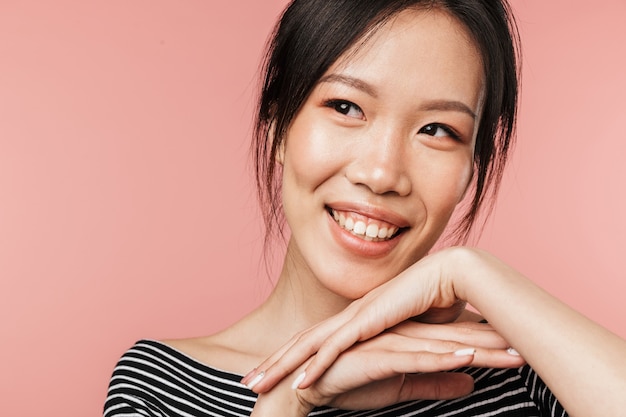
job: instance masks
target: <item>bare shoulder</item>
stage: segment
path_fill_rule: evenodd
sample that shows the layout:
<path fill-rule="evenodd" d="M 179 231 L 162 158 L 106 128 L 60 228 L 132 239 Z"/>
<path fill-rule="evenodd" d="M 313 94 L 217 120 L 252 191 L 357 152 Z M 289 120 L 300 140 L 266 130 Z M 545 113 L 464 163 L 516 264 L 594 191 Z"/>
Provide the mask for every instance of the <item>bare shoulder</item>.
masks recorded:
<path fill-rule="evenodd" d="M 197 361 L 211 367 L 238 374 L 244 375 L 260 362 L 259 358 L 252 354 L 244 347 L 238 345 L 229 334 L 231 331 L 227 330 L 208 336 L 191 338 L 163 340 L 162 342 Z"/>

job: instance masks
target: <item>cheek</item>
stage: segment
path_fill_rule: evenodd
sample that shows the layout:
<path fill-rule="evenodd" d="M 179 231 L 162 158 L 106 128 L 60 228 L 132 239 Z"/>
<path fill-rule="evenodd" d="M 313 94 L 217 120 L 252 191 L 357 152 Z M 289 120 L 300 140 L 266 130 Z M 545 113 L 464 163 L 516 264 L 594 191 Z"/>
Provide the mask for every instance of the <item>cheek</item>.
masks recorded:
<path fill-rule="evenodd" d="M 419 189 L 430 216 L 440 217 L 439 215 L 448 218 L 454 210 L 458 203 L 462 200 L 469 185 L 473 174 L 472 163 L 471 157 L 464 152 L 460 152 L 452 155 L 445 155 L 440 158 L 426 158 L 424 163 L 427 164 L 427 170 L 422 170 L 428 173 L 419 177 Z"/>
<path fill-rule="evenodd" d="M 315 189 L 331 176 L 336 173 L 340 164 L 339 159 L 342 151 L 334 146 L 333 138 L 320 123 L 316 124 L 311 121 L 304 114 L 297 117 L 290 129 L 285 141 L 283 168 L 283 181 L 288 181 L 305 190 Z"/>
<path fill-rule="evenodd" d="M 470 157 L 467 162 L 460 170 L 458 174 L 458 180 L 456 181 L 455 198 L 455 205 L 461 202 L 465 196 L 471 182 L 473 175 L 473 165 Z"/>

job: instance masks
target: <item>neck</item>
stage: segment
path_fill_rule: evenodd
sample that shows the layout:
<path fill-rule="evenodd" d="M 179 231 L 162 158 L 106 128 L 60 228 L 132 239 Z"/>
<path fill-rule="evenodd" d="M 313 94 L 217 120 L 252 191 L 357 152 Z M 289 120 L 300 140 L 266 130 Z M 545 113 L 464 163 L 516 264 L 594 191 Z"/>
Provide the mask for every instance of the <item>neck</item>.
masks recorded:
<path fill-rule="evenodd" d="M 233 365 L 228 368 L 241 373 L 246 366 L 253 366 L 273 354 L 299 332 L 307 329 L 341 311 L 352 301 L 341 297 L 322 286 L 313 273 L 298 255 L 298 251 L 293 249 L 295 245 L 290 242 L 277 284 L 267 299 L 256 309 L 233 325 L 214 336 L 215 343 L 222 345 L 232 351 L 237 351 L 240 355 L 236 356 L 237 365 Z"/>
<path fill-rule="evenodd" d="M 287 251 L 279 279 L 274 289 L 266 301 L 261 306 L 257 312 L 281 329 L 287 338 L 320 322 L 343 310 L 351 301 L 332 292 L 320 284 L 310 269 L 299 255 L 298 251 L 294 249 L 294 245 L 291 241 L 288 246 Z"/>

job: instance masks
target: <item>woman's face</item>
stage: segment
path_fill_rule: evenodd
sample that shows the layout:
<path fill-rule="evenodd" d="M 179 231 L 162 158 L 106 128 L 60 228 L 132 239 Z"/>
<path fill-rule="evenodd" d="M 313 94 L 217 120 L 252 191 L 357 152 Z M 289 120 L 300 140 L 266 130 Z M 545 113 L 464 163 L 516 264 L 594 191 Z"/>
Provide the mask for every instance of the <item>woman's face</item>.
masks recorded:
<path fill-rule="evenodd" d="M 288 251 L 300 274 L 305 271 L 325 288 L 345 298 L 355 299 L 393 277 L 425 255 L 439 237 L 470 182 L 475 138 L 482 106 L 483 72 L 479 53 L 464 27 L 449 15 L 437 10 L 426 11 L 406 10 L 387 23 L 360 47 L 340 58 L 318 82 L 291 125 L 282 150 L 284 211 L 292 233 Z"/>

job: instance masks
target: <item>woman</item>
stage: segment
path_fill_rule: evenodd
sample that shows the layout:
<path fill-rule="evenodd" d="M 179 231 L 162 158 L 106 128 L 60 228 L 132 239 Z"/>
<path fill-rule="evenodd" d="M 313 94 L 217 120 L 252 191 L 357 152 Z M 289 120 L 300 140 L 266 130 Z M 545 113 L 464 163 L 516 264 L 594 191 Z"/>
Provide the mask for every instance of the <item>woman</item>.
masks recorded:
<path fill-rule="evenodd" d="M 283 211 L 291 232 L 284 263 L 276 288 L 262 306 L 224 331 L 208 337 L 164 342 L 141 341 L 123 356 L 112 378 L 104 415 L 223 415 L 228 416 L 385 415 L 565 415 L 563 407 L 573 415 L 615 415 L 626 406 L 626 343 L 558 302 L 491 255 L 459 246 L 427 255 L 448 225 L 455 209 L 464 210 L 454 232 L 461 241 L 472 225 L 489 191 L 497 189 L 513 131 L 517 104 L 516 36 L 507 5 L 492 1 L 296 0 L 286 10 L 270 44 L 255 136 L 257 177 L 269 232 L 280 231 Z M 477 307 L 488 323 L 463 309 L 466 300 Z"/>

